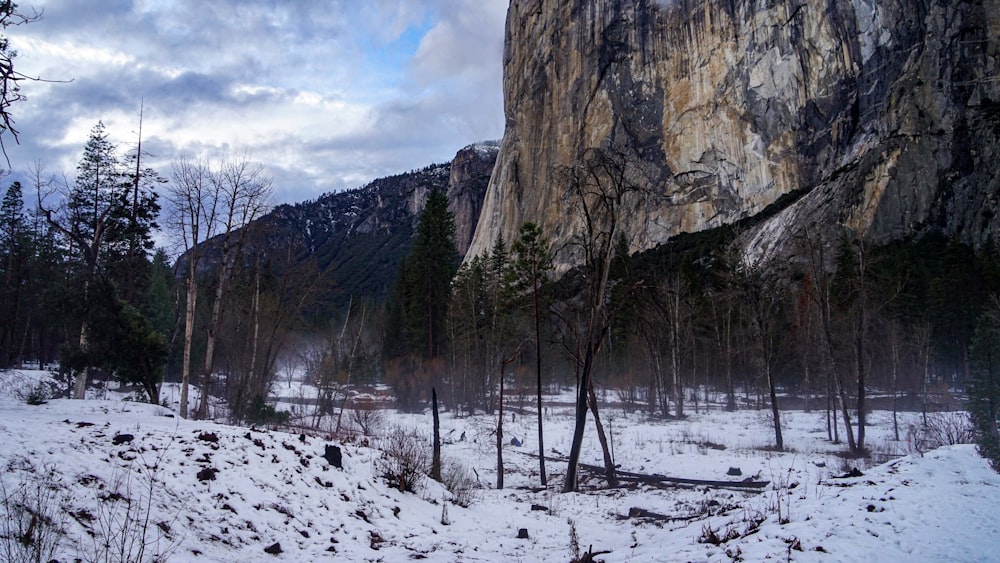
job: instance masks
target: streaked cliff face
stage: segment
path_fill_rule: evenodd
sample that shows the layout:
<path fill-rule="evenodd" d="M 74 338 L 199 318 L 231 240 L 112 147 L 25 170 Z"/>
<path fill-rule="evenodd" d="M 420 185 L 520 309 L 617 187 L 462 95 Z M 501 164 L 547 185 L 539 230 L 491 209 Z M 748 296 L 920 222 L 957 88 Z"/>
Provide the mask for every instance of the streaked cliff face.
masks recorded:
<path fill-rule="evenodd" d="M 845 224 L 881 241 L 931 228 L 947 230 L 976 245 L 997 233 L 999 222 L 994 216 L 1000 184 L 1000 7 L 995 0 L 964 2 L 929 0 L 801 0 L 797 2 L 733 0 L 512 0 L 508 13 L 504 79 L 507 128 L 469 255 L 485 251 L 500 232 L 510 241 L 523 221 L 537 221 L 556 242 L 568 240 L 579 228 L 560 182 L 559 167 L 576 163 L 587 147 L 624 146 L 634 160 L 645 162 L 645 181 L 652 195 L 626 212 L 632 251 L 653 247 L 679 232 L 711 228 L 755 214 L 787 192 L 806 188 L 810 193 L 749 239 L 765 250 L 804 223 Z"/>

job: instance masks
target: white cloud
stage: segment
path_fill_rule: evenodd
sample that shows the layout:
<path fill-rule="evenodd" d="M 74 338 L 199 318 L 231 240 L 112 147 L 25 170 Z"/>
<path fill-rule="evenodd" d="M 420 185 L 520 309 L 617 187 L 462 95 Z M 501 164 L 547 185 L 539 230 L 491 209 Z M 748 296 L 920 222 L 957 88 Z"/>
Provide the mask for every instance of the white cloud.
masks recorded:
<path fill-rule="evenodd" d="M 74 79 L 66 84 L 25 84 L 26 101 L 13 108 L 23 143 L 12 150 L 13 166 L 25 168 L 38 157 L 71 176 L 91 127 L 101 118 L 119 143 L 134 143 L 140 100 L 144 99 L 147 116 L 142 128 L 165 172 L 171 158 L 182 152 L 212 155 L 226 150 L 247 149 L 274 171 L 282 201 L 315 197 L 319 192 L 356 186 L 375 178 L 447 160 L 463 145 L 502 134 L 502 39 L 507 0 L 371 0 L 367 2 L 275 2 L 268 0 L 36 0 L 36 6 L 44 10 L 43 20 L 18 28 L 13 44 L 21 50 L 17 68 L 52 79 Z"/>

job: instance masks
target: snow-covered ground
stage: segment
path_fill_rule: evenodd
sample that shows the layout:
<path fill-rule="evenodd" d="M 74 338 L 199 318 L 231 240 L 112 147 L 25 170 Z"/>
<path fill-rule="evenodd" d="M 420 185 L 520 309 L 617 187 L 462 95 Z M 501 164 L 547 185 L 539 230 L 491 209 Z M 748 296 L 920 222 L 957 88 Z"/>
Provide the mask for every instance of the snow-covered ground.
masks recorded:
<path fill-rule="evenodd" d="M 7 511 L 24 517 L 13 501 L 26 500 L 58 526 L 56 558 L 61 561 L 107 559 L 108 551 L 129 552 L 138 560 L 137 540 L 144 540 L 146 560 L 162 554 L 168 561 L 566 561 L 591 547 L 604 561 L 1000 561 L 1000 478 L 970 445 L 949 446 L 919 454 L 895 456 L 886 464 L 861 466 L 861 477 L 838 478 L 856 465 L 836 455 L 844 448 L 827 442 L 823 413 L 782 412 L 787 452 L 773 452 L 770 419 L 765 411 L 691 413 L 684 421 L 663 421 L 608 408 L 603 413 L 617 464 L 625 471 L 709 480 L 752 478 L 771 482 L 760 492 L 698 486 L 683 488 L 633 484 L 607 491 L 599 478 L 584 471 L 581 493 L 560 493 L 565 462 L 548 461 L 549 487 L 539 488 L 535 417 L 508 414 L 504 426 L 505 443 L 515 436 L 524 444 L 504 447 L 505 489 L 496 491 L 495 417 L 441 417 L 446 467 L 467 467 L 470 482 L 479 484 L 467 508 L 451 503 L 451 492 L 427 479 L 413 493 L 397 491 L 383 479 L 382 440 L 358 435 L 344 441 L 322 434 L 268 431 L 179 419 L 167 408 L 116 399 L 79 401 L 55 400 L 32 407 L 19 398 L 43 372 L 0 372 L 0 466 Z M 568 453 L 572 428 L 570 408 L 549 407 L 545 422 L 546 451 L 555 458 Z M 907 444 L 893 442 L 889 413 L 872 414 L 868 435 L 874 450 L 889 454 L 908 451 Z M 381 435 L 398 426 L 429 436 L 432 416 L 386 413 Z M 599 465 L 602 455 L 591 423 L 584 441 L 584 463 Z M 342 448 L 344 469 L 333 468 L 324 456 L 328 444 Z M 903 432 L 919 418 L 909 413 L 902 419 Z M 0 534 L 16 526 L 17 519 L 7 518 Z M 0 561 L 12 542 L 0 539 Z M 51 528 L 37 524 L 34 537 Z M 726 476 L 736 466 L 743 476 Z"/>

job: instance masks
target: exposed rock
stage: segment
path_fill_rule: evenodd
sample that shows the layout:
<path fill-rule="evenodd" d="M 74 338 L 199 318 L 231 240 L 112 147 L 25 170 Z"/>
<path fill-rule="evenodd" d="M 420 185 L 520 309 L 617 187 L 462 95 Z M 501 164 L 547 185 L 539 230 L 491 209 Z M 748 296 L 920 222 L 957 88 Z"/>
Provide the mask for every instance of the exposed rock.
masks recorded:
<path fill-rule="evenodd" d="M 331 466 L 338 468 L 342 468 L 342 453 L 340 447 L 333 445 L 325 445 L 325 451 L 323 456 Z"/>
<path fill-rule="evenodd" d="M 213 432 L 201 432 L 197 437 L 197 439 L 203 441 L 211 443 L 218 443 L 219 439 L 217 434 Z"/>
<path fill-rule="evenodd" d="M 492 174 L 499 150 L 499 141 L 489 141 L 467 146 L 457 153 L 451 166 L 447 195 L 449 202 L 449 210 L 454 214 L 456 230 L 456 247 L 460 255 L 465 256 L 471 242 L 481 211 L 486 188 Z"/>
<path fill-rule="evenodd" d="M 574 164 L 587 147 L 623 147 L 643 168 L 650 195 L 626 211 L 631 250 L 651 248 L 679 232 L 704 230 L 751 216 L 793 189 L 812 191 L 748 235 L 747 242 L 755 252 L 772 252 L 808 224 L 843 224 L 879 241 L 939 229 L 977 246 L 1000 230 L 996 216 L 1000 179 L 1000 13 L 992 2 L 941 2 L 929 0 L 878 0 L 777 2 L 662 0 L 512 0 L 508 14 L 504 62 L 506 131 L 469 254 L 484 252 L 500 232 L 510 240 L 524 220 L 537 221 L 558 246 L 579 230 L 558 175 L 559 167 Z"/>
<path fill-rule="evenodd" d="M 282 553 L 283 551 L 281 547 L 280 542 L 276 542 L 269 546 L 264 548 L 265 553 L 273 555 L 277 555 Z"/>
<path fill-rule="evenodd" d="M 134 439 L 134 435 L 125 433 L 121 433 L 115 435 L 112 440 L 113 445 L 119 445 L 127 443 L 131 443 Z"/>

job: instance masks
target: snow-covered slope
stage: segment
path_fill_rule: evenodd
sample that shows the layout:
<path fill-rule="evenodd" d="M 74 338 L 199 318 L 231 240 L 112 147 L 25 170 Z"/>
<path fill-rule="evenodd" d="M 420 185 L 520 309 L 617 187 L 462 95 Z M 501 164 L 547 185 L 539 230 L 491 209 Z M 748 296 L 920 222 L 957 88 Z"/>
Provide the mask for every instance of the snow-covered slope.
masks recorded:
<path fill-rule="evenodd" d="M 666 422 L 607 409 L 605 414 L 622 470 L 704 479 L 741 479 L 725 476 L 730 467 L 739 467 L 744 475 L 771 482 L 761 493 L 704 487 L 674 488 L 634 486 L 602 491 L 597 477 L 589 477 L 582 493 L 559 494 L 564 463 L 549 461 L 550 487 L 538 491 L 537 460 L 533 454 L 534 417 L 518 415 L 505 423 L 505 434 L 527 442 L 504 450 L 507 489 L 489 489 L 495 479 L 495 417 L 442 418 L 445 457 L 476 470 L 470 474 L 484 486 L 467 509 L 448 502 L 451 493 L 428 479 L 415 493 L 401 493 L 384 482 L 378 440 L 357 438 L 346 443 L 323 436 L 256 430 L 178 419 L 166 408 L 118 400 L 54 401 L 32 407 L 14 396 L 27 385 L 0 374 L 0 464 L 6 497 L 17 500 L 21 485 L 42 483 L 49 494 L 48 513 L 59 525 L 57 560 L 94 559 L 122 541 L 140 538 L 148 506 L 149 524 L 145 526 L 146 558 L 161 554 L 168 561 L 570 561 L 575 537 L 578 550 L 611 551 L 597 557 L 606 561 L 758 561 L 766 559 L 804 561 L 984 561 L 1000 559 L 994 541 L 1000 531 L 999 478 L 969 445 L 950 446 L 863 469 L 863 477 L 836 478 L 849 467 L 826 440 L 822 413 L 784 412 L 788 454 L 768 451 L 768 419 L 759 411 L 693 413 L 687 420 Z M 567 453 L 571 428 L 569 409 L 551 407 L 546 422 L 546 446 Z M 874 413 L 868 436 L 880 451 L 907 447 L 891 440 L 886 413 Z M 430 433 L 430 415 L 392 415 L 390 423 Z M 328 444 L 342 448 L 344 469 L 333 468 L 324 456 Z M 600 457 L 592 429 L 588 429 L 585 463 L 597 463 Z"/>

